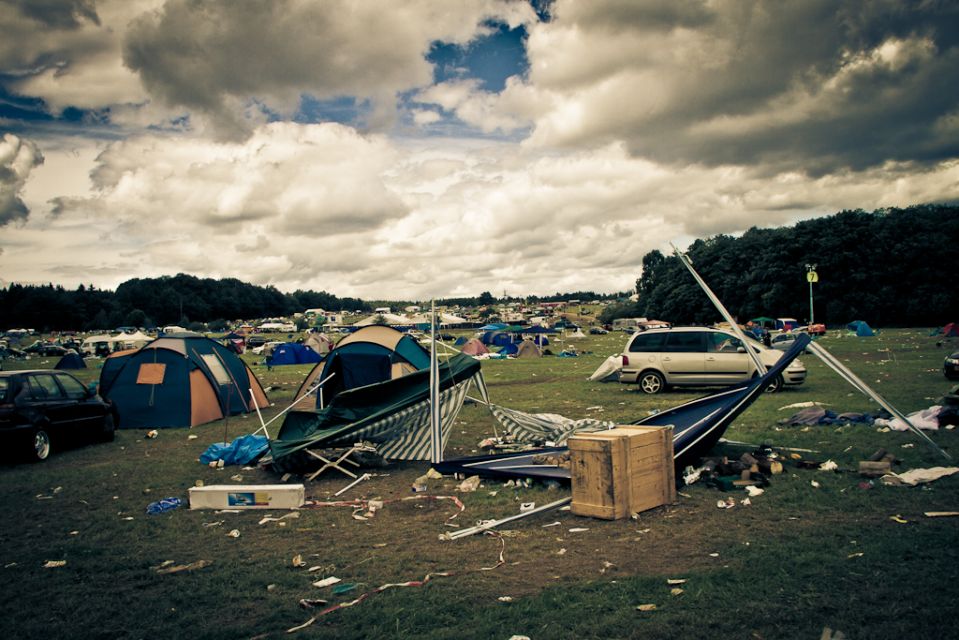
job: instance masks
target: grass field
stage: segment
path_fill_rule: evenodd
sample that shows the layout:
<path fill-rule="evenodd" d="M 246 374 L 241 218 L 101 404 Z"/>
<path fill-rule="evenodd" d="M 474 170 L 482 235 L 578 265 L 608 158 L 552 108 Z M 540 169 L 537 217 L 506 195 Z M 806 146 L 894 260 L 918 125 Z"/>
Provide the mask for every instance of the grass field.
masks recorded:
<path fill-rule="evenodd" d="M 863 427 L 780 427 L 778 421 L 792 414 L 780 406 L 805 401 L 827 402 L 836 411 L 872 411 L 877 409 L 809 354 L 807 384 L 778 394 L 766 394 L 734 422 L 728 439 L 817 450 L 806 456 L 839 464 L 840 473 L 788 467 L 750 506 L 738 502 L 742 497 L 697 484 L 682 489 L 677 504 L 641 513 L 638 519 L 609 522 L 550 512 L 513 523 L 497 535 L 440 542 L 440 534 L 478 521 L 516 513 L 521 502 L 542 504 L 569 495 L 569 488 L 515 487 L 489 480 L 473 493 L 458 493 L 451 478 L 430 481 L 427 494 L 411 493 L 411 482 L 426 471 L 427 464 L 394 464 L 347 492 L 341 499 L 375 498 L 385 502 L 373 516 L 343 505 L 299 510 L 298 517 L 258 524 L 270 510 L 234 514 L 180 508 L 160 515 L 146 515 L 148 503 L 172 495 L 185 499 L 193 484 L 279 483 L 279 476 L 264 468 L 214 470 L 197 462 L 208 444 L 250 433 L 259 425 L 255 417 L 234 417 L 192 429 L 163 429 L 154 440 L 140 430 L 119 431 L 115 442 L 56 452 L 45 463 L 0 466 L 0 632 L 10 638 L 288 638 L 287 629 L 300 625 L 317 613 L 299 605 L 301 598 L 348 602 L 381 585 L 433 577 L 424 586 L 396 587 L 319 618 L 291 636 L 324 638 L 819 638 L 826 626 L 850 638 L 955 638 L 959 518 L 926 518 L 925 511 L 959 511 L 959 475 L 919 487 L 866 486 L 854 471 L 859 462 L 883 446 L 901 459 L 898 469 L 953 465 L 910 434 Z M 622 349 L 625 335 L 594 336 L 576 345 L 589 353 L 573 359 L 488 361 L 482 364 L 493 402 L 525 410 L 626 422 L 704 394 L 704 389 L 646 397 L 627 385 L 590 383 L 586 379 L 605 357 Z M 932 406 L 951 386 L 941 374 L 942 359 L 957 341 L 938 348 L 927 330 L 889 330 L 870 340 L 830 335 L 819 342 L 904 413 Z M 475 452 L 496 424 L 481 406 L 463 408 L 447 451 L 448 458 Z M 257 357 L 246 355 L 264 386 L 272 387 L 269 415 L 284 407 L 308 370 L 307 366 L 266 369 Z M 330 474 L 306 484 L 308 497 L 324 502 L 349 481 Z M 167 560 L 178 564 L 207 561 L 204 568 L 167 575 L 155 571 Z M 941 430 L 931 435 L 945 450 L 959 453 L 955 430 Z M 346 593 L 312 586 L 312 582 L 335 575 Z M 734 509 L 717 509 L 728 494 L 738 498 Z M 430 496 L 458 496 L 466 508 Z M 81 373 L 85 380 L 96 380 L 97 370 Z M 638 611 L 638 605 L 656 604 L 655 611 Z M 46 569 L 47 561 L 65 561 L 65 565 Z M 52 366 L 54 359 L 21 366 Z M 294 567 L 293 556 L 301 556 L 306 566 Z"/>

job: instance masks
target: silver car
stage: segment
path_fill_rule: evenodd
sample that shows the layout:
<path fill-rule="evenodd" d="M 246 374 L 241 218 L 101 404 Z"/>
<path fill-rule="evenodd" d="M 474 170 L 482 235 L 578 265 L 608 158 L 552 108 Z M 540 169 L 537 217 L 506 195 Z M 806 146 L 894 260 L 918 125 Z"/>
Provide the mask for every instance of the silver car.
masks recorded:
<path fill-rule="evenodd" d="M 675 327 L 666 329 L 652 329 L 631 336 L 622 355 L 621 383 L 636 383 L 644 393 L 653 394 L 661 392 L 671 386 L 700 386 L 729 385 L 748 380 L 756 375 L 756 368 L 743 343 L 732 333 L 707 327 Z M 806 368 L 796 358 L 768 389 L 777 392 L 785 385 L 800 385 L 806 379 Z M 748 346 L 757 353 L 761 362 L 769 369 L 784 355 L 780 351 L 766 347 L 760 343 L 747 338 Z"/>

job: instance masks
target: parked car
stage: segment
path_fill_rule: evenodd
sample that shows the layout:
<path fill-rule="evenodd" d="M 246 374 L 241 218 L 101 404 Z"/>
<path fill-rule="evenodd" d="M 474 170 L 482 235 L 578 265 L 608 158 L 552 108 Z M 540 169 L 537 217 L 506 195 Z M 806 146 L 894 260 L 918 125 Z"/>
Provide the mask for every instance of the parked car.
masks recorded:
<path fill-rule="evenodd" d="M 602 327 L 594 326 L 589 329 L 589 333 L 592 335 L 605 335 L 609 333 L 609 331 Z"/>
<path fill-rule="evenodd" d="M 113 440 L 118 418 L 111 403 L 103 399 L 68 372 L 52 370 L 0 371 L 0 454 L 22 457 L 32 461 L 44 461 L 53 450 L 88 442 Z"/>
<path fill-rule="evenodd" d="M 788 351 L 793 345 L 796 339 L 801 332 L 790 332 L 777 334 L 771 337 L 769 346 L 780 351 Z M 808 353 L 808 350 L 804 350 L 804 353 Z"/>
<path fill-rule="evenodd" d="M 636 383 L 644 393 L 653 394 L 666 390 L 670 386 L 696 386 L 729 385 L 747 380 L 756 375 L 755 366 L 741 341 L 732 333 L 708 327 L 675 327 L 663 329 L 652 329 L 631 335 L 622 354 L 621 383 Z M 770 387 L 769 391 L 779 391 L 786 385 L 800 385 L 806 379 L 806 368 L 797 358 L 786 369 Z M 747 337 L 748 345 L 767 368 L 771 367 L 784 355 L 779 351 L 767 347 Z"/>
<path fill-rule="evenodd" d="M 946 378 L 952 380 L 959 379 L 959 351 L 957 351 L 948 356 L 944 359 L 943 372 Z"/>
<path fill-rule="evenodd" d="M 24 349 L 25 353 L 42 356 L 63 356 L 68 350 L 63 346 L 56 344 L 38 341 Z"/>

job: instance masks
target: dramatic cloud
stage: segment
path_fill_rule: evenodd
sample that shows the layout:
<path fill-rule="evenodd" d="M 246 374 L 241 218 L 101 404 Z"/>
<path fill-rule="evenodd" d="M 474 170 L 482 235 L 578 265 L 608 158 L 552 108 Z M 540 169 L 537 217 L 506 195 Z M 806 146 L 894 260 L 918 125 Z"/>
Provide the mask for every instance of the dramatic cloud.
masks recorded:
<path fill-rule="evenodd" d="M 454 12 L 447 4 L 424 0 L 391 4 L 388 11 L 382 4 L 348 0 L 317 3 L 310 0 L 285 0 L 267 3 L 251 3 L 238 10 L 235 2 L 224 0 L 197 3 L 184 0 L 168 0 L 160 11 L 139 16 L 128 32 L 124 50 L 125 63 L 138 73 L 151 95 L 209 118 L 223 136 L 243 136 L 269 111 L 292 116 L 304 93 L 321 100 L 348 96 L 371 107 L 365 125 L 377 129 L 394 122 L 397 94 L 431 84 L 433 72 L 425 57 L 434 41 L 465 44 L 484 32 L 484 21 L 495 18 L 517 24 L 534 20 L 533 10 L 524 4 L 489 0 L 456 3 Z"/>
<path fill-rule="evenodd" d="M 586 3 L 559 0 L 553 7 L 554 21 L 537 26 L 529 37 L 530 85 L 553 95 L 550 110 L 536 118 L 532 144 L 577 146 L 624 139 L 632 153 L 663 162 L 758 165 L 823 173 L 845 167 L 858 168 L 882 165 L 886 160 L 936 162 L 959 154 L 959 138 L 941 134 L 955 127 L 959 81 L 959 6 L 940 3 L 894 2 L 839 3 L 829 0 L 796 3 L 684 2 L 602 0 Z"/>
<path fill-rule="evenodd" d="M 11 134 L 4 134 L 0 142 L 0 226 L 6 225 L 13 221 L 24 220 L 29 216 L 29 210 L 19 196 L 32 169 L 43 163 L 43 157 L 35 144 Z"/>

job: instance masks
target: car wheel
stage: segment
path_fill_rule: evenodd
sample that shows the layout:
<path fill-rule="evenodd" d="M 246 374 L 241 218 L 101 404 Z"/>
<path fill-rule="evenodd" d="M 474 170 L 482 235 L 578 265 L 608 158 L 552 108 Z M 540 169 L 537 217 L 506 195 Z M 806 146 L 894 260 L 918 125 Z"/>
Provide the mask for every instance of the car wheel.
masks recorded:
<path fill-rule="evenodd" d="M 775 379 L 765 390 L 768 393 L 773 393 L 778 392 L 782 390 L 784 386 L 784 381 L 781 375 L 778 375 Z"/>
<path fill-rule="evenodd" d="M 32 441 L 33 446 L 30 452 L 30 459 L 37 462 L 45 460 L 48 458 L 51 451 L 51 442 L 48 433 L 42 429 L 37 429 L 34 433 Z"/>
<path fill-rule="evenodd" d="M 648 371 L 641 374 L 638 381 L 638 385 L 643 392 L 647 394 L 655 394 L 659 393 L 665 389 L 665 381 L 662 375 L 655 371 Z"/>
<path fill-rule="evenodd" d="M 104 442 L 110 442 L 115 440 L 115 422 L 113 414 L 109 413 L 104 416 L 101 435 L 101 440 Z"/>

